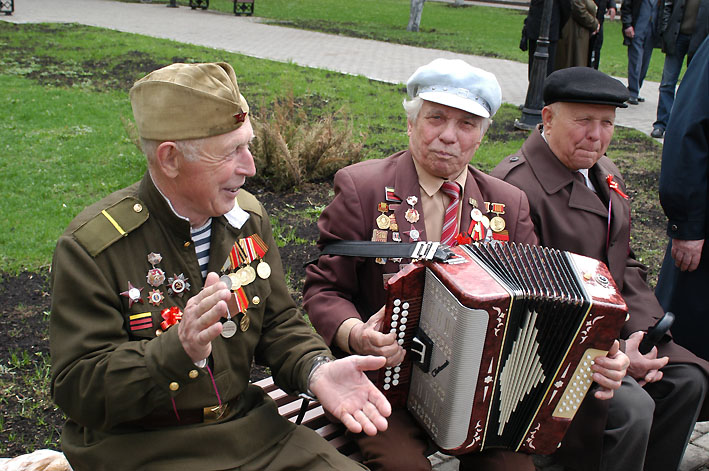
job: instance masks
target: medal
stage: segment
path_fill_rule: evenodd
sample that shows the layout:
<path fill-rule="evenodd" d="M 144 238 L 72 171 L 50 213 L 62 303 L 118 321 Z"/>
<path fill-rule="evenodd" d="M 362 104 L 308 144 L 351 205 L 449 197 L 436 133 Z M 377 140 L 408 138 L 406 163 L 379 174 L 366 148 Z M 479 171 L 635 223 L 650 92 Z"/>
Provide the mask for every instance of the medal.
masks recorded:
<path fill-rule="evenodd" d="M 409 223 L 413 224 L 417 222 L 419 220 L 420 216 L 417 210 L 413 208 L 411 208 L 407 210 L 405 214 L 405 218 Z"/>
<path fill-rule="evenodd" d="M 419 231 L 414 228 L 412 228 L 412 230 L 410 232 L 410 238 L 414 241 L 418 241 L 420 235 Z"/>
<path fill-rule="evenodd" d="M 483 215 L 480 209 L 474 207 L 471 211 L 471 219 L 476 222 L 478 222 L 482 220 Z"/>
<path fill-rule="evenodd" d="M 495 232 L 500 232 L 505 229 L 506 225 L 506 224 L 503 218 L 499 216 L 494 216 L 490 221 L 490 225 L 491 229 Z"/>
<path fill-rule="evenodd" d="M 239 324 L 242 332 L 244 332 L 248 329 L 250 325 L 250 321 L 248 316 L 244 313 Z"/>
<path fill-rule="evenodd" d="M 222 275 L 219 279 L 219 281 L 225 284 L 227 288 L 227 289 L 231 290 L 232 285 L 231 278 L 227 275 Z"/>
<path fill-rule="evenodd" d="M 389 216 L 390 222 L 389 229 L 392 231 L 398 231 L 398 225 L 394 214 L 392 214 Z"/>
<path fill-rule="evenodd" d="M 235 291 L 241 287 L 241 281 L 237 273 L 229 273 L 231 274 L 227 275 L 231 282 L 230 289 L 233 291 Z"/>
<path fill-rule="evenodd" d="M 164 272 L 161 268 L 156 268 L 155 265 L 161 262 L 163 257 L 158 253 L 151 252 L 147 257 L 148 261 L 152 266 L 153 268 L 149 270 L 146 276 L 147 282 L 150 285 L 154 287 L 158 287 L 164 283 L 166 277 Z"/>
<path fill-rule="evenodd" d="M 389 228 L 391 224 L 390 217 L 383 213 L 379 216 L 378 216 L 376 220 L 378 228 L 384 230 L 389 229 Z"/>
<path fill-rule="evenodd" d="M 188 291 L 190 290 L 190 285 L 187 281 L 188 279 L 182 274 L 178 275 L 174 274 L 173 277 L 168 278 L 168 283 L 171 285 L 167 292 L 171 295 L 176 295 L 182 297 L 185 290 Z"/>
<path fill-rule="evenodd" d="M 230 319 L 229 319 L 221 325 L 223 328 L 221 333 L 222 337 L 226 338 L 230 338 L 236 333 L 237 329 L 237 327 L 235 323 Z"/>
<path fill-rule="evenodd" d="M 490 227 L 491 223 L 490 219 L 487 216 L 483 215 L 482 215 L 480 222 L 483 226 L 486 229 Z"/>
<path fill-rule="evenodd" d="M 385 263 L 386 265 L 386 260 L 387 259 L 378 257 L 376 258 L 375 259 L 375 263 L 384 265 Z"/>
<path fill-rule="evenodd" d="M 392 235 L 392 240 L 395 242 L 401 242 L 401 237 L 399 232 L 393 232 Z"/>
<path fill-rule="evenodd" d="M 250 266 L 245 266 L 236 272 L 238 276 L 242 286 L 246 286 L 252 282 L 256 279 L 256 272 L 254 268 Z"/>
<path fill-rule="evenodd" d="M 158 306 L 164 301 L 164 295 L 158 290 L 156 289 L 149 292 L 149 303 L 157 307 Z"/>
<path fill-rule="evenodd" d="M 415 196 L 408 196 L 406 200 L 407 204 L 408 204 L 413 207 L 414 206 L 415 206 L 418 201 L 417 197 Z"/>
<path fill-rule="evenodd" d="M 143 301 L 141 295 L 143 288 L 137 288 L 132 285 L 130 281 L 128 281 L 128 290 L 120 293 L 120 295 L 128 298 L 129 308 L 131 308 L 134 303 L 142 303 Z"/>
<path fill-rule="evenodd" d="M 262 259 L 258 264 L 256 268 L 256 271 L 259 277 L 264 280 L 269 278 L 271 274 L 271 268 L 269 264 Z"/>

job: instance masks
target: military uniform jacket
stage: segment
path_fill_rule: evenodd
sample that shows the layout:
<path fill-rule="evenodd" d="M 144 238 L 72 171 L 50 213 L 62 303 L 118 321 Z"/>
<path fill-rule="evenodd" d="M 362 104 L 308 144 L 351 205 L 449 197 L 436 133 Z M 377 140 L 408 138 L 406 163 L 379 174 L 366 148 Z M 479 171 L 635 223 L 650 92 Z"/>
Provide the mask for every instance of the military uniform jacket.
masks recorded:
<path fill-rule="evenodd" d="M 568 251 L 597 259 L 606 263 L 628 307 L 629 317 L 621 332 L 622 340 L 637 331 L 645 331 L 665 313 L 646 282 L 647 268 L 635 258 L 629 246 L 630 234 L 630 210 L 629 201 L 610 188 L 607 180 L 609 175 L 623 193 L 627 194 L 624 182 L 617 167 L 604 155 L 588 172 L 598 192 L 598 196 L 558 160 L 542 137 L 539 127 L 534 130 L 518 152 L 505 158 L 491 173 L 523 190 L 528 196 L 532 220 L 541 245 Z M 589 395 L 573 422 L 564 441 L 566 450 L 572 453 L 566 445 L 573 443 L 576 464 L 580 463 L 579 456 L 600 456 L 607 401 L 597 401 Z M 670 340 L 659 347 L 659 356 L 670 356 L 670 363 L 689 363 L 697 365 L 709 374 L 709 364 Z M 612 211 L 610 228 L 608 228 L 608 208 L 606 203 L 610 197 Z M 705 402 L 701 416 L 707 417 L 709 408 Z M 593 470 L 593 460 L 585 460 Z"/>
<path fill-rule="evenodd" d="M 421 240 L 427 240 L 418 178 L 411 153 L 407 150 L 392 155 L 385 159 L 376 159 L 358 163 L 338 171 L 334 179 L 335 197 L 322 214 L 318 223 L 320 234 L 319 247 L 338 240 L 371 240 L 373 232 L 377 227 L 376 218 L 380 216 L 379 203 L 387 201 L 386 187 L 393 189 L 394 199 L 389 193 L 389 200 L 401 200 L 400 204 L 386 213 L 394 215 L 403 242 L 411 242 L 410 231 L 412 224 L 405 219 L 405 212 L 411 207 L 406 201 L 409 196 L 414 196 L 419 200 L 415 206 L 420 215 L 419 220 L 412 225 L 419 231 Z M 376 263 L 375 259 L 337 256 L 321 256 L 317 263 L 307 266 L 304 290 L 304 306 L 312 323 L 328 344 L 332 343 L 336 331 L 342 322 L 349 318 L 367 319 L 386 303 L 384 277 L 399 271 L 402 261 L 387 260 L 385 264 Z M 510 241 L 533 244 L 537 241 L 529 215 L 529 206 L 525 195 L 517 189 L 468 165 L 466 184 L 461 196 L 462 212 L 459 226 L 463 231 L 469 227 L 471 220 L 472 200 L 485 213 L 485 202 L 504 204 L 504 218 Z M 388 230 L 387 241 L 392 243 L 394 231 Z"/>
<path fill-rule="evenodd" d="M 297 311 L 284 280 L 282 266 L 266 212 L 253 196 L 241 189 L 235 208 L 224 216 L 212 219 L 209 271 L 220 272 L 235 241 L 258 233 L 268 247 L 264 260 L 273 268 L 270 278 L 257 280 L 244 287 L 248 305 L 249 328 L 229 338 L 219 337 L 212 342 L 211 367 L 217 391 L 206 368 L 198 368 L 186 354 L 178 338 L 177 326 L 162 326 L 161 310 L 175 306 L 183 310 L 188 299 L 202 289 L 203 283 L 187 220 L 176 216 L 147 173 L 141 181 L 111 195 L 82 211 L 59 239 L 53 259 L 50 331 L 53 399 L 69 417 L 62 432 L 62 448 L 75 470 L 123 469 L 218 470 L 233 469 L 281 439 L 294 426 L 279 416 L 275 405 L 260 388 L 249 384 L 250 369 L 255 356 L 270 367 L 276 383 L 286 390 L 307 391 L 307 378 L 315 356 L 330 352 Z M 218 404 L 217 390 L 222 403 L 230 403 L 229 413 L 215 422 L 157 428 L 143 427 L 140 422 L 152 415 L 199 409 Z M 146 282 L 147 271 L 153 267 L 146 257 L 151 253 L 159 253 L 163 259 L 155 265 L 171 278 L 183 274 L 190 286 L 181 296 L 168 293 L 169 280 L 155 288 Z M 158 307 L 148 302 L 148 292 L 157 289 L 166 298 Z M 129 283 L 141 291 L 141 303 L 120 294 L 129 289 Z"/>

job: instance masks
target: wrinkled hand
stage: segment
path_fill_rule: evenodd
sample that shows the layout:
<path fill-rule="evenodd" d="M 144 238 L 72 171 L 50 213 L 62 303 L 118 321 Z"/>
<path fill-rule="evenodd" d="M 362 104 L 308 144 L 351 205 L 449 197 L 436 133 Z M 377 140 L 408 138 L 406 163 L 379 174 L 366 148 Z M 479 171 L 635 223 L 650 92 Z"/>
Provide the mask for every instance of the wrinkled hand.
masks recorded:
<path fill-rule="evenodd" d="M 631 361 L 628 370 L 628 374 L 636 380 L 640 386 L 661 380 L 664 374 L 659 370 L 668 363 L 670 357 L 657 358 L 657 348 L 655 347 L 648 353 L 643 355 L 639 352 L 638 347 L 646 332 L 639 331 L 634 333 L 626 340 L 626 353 Z"/>
<path fill-rule="evenodd" d="M 634 29 L 633 25 L 628 27 L 623 30 L 624 37 L 625 36 L 632 39 L 635 35 Z"/>
<path fill-rule="evenodd" d="M 671 253 L 677 267 L 682 271 L 694 271 L 698 267 L 701 257 L 704 239 L 696 240 L 685 240 L 673 239 Z"/>
<path fill-rule="evenodd" d="M 354 326 L 350 332 L 349 337 L 349 345 L 352 352 L 362 355 L 367 355 L 382 356 L 386 358 L 386 366 L 395 366 L 399 364 L 403 361 L 405 355 L 405 351 L 397 342 L 396 333 L 391 333 L 385 334 L 380 331 L 384 314 L 384 306 L 378 312 L 368 319 L 366 323 L 361 323 Z"/>
<path fill-rule="evenodd" d="M 384 366 L 386 360 L 382 357 L 352 355 L 345 358 L 323 364 L 313 372 L 309 386 L 324 408 L 334 415 L 339 420 L 353 433 L 359 433 L 363 431 L 368 435 L 373 436 L 379 431 L 386 431 L 388 424 L 386 419 L 391 413 L 391 406 L 386 398 L 365 375 L 363 371 L 376 370 Z"/>
<path fill-rule="evenodd" d="M 615 390 L 620 387 L 623 377 L 625 376 L 630 362 L 627 355 L 620 351 L 620 343 L 616 340 L 611 347 L 607 355 L 595 357 L 591 370 L 594 372 L 592 378 L 600 387 L 593 395 L 598 399 L 607 400 L 612 398 Z"/>
<path fill-rule="evenodd" d="M 211 353 L 211 341 L 220 335 L 222 331 L 221 317 L 226 317 L 227 311 L 227 301 L 232 294 L 223 283 L 219 281 L 217 273 L 208 273 L 203 290 L 195 296 L 189 299 L 184 310 L 182 318 L 178 325 L 178 336 L 185 351 L 195 363 L 207 358 Z"/>

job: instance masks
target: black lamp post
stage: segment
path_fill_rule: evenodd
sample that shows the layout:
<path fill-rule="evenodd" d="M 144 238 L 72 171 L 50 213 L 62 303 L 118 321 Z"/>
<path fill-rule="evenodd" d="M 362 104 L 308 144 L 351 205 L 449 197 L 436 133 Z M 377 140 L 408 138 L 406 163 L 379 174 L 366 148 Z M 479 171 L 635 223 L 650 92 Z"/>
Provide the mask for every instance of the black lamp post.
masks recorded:
<path fill-rule="evenodd" d="M 547 65 L 549 58 L 549 32 L 551 20 L 553 0 L 544 0 L 539 36 L 534 54 L 529 84 L 521 118 L 516 120 L 514 124 L 516 128 L 526 130 L 534 129 L 538 123 L 542 122 L 541 113 L 543 106 L 543 86 L 547 71 Z"/>

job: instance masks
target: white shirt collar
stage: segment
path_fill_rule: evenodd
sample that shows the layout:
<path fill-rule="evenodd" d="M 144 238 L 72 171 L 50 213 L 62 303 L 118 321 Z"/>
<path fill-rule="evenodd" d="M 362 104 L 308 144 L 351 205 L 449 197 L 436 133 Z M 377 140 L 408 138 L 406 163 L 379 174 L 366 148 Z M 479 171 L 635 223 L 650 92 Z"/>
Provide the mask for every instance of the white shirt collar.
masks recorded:
<path fill-rule="evenodd" d="M 250 217 L 249 213 L 240 208 L 236 199 L 235 200 L 234 208 L 224 215 L 224 216 L 230 225 L 236 229 L 240 229 Z M 179 218 L 189 222 L 189 219 L 181 215 L 177 212 L 169 199 L 157 186 L 149 171 L 149 174 L 154 186 L 166 201 L 168 205 L 175 215 Z"/>

